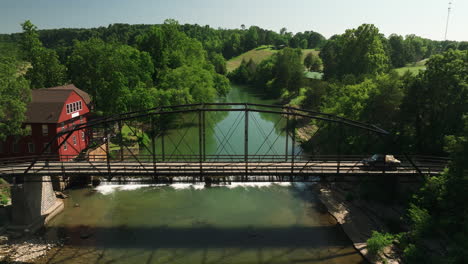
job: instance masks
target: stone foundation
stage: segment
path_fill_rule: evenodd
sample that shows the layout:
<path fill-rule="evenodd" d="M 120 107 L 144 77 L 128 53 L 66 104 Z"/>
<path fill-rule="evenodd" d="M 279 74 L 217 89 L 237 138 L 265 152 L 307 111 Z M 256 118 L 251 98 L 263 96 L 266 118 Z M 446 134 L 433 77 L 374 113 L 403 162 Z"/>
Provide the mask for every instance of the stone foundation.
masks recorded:
<path fill-rule="evenodd" d="M 24 183 L 11 186 L 12 207 L 11 214 L 11 221 L 12 225 L 9 228 L 10 230 L 35 232 L 43 226 L 56 215 L 63 210 L 64 206 L 63 202 L 59 199 L 56 198 L 51 179 L 49 176 L 38 177 L 40 176 L 29 176 L 24 178 Z"/>

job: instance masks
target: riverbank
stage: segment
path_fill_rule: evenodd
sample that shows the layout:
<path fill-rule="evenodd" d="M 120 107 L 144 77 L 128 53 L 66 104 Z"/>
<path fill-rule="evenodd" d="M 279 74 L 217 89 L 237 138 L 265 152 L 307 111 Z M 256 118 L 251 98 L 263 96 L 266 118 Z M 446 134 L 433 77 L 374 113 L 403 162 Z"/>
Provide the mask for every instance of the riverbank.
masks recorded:
<path fill-rule="evenodd" d="M 18 238 L 13 234 L 6 234 L 4 230 L 0 230 L 0 263 L 33 263 L 39 258 L 45 256 L 51 249 L 63 246 L 63 241 L 59 240 L 55 241 L 46 240 L 43 233 L 33 234 L 23 236 Z"/>
<path fill-rule="evenodd" d="M 371 237 L 372 230 L 388 233 L 389 229 L 386 222 L 393 221 L 405 213 L 403 208 L 392 206 L 384 206 L 380 204 L 366 201 L 358 200 L 349 201 L 346 197 L 346 187 L 331 183 L 318 183 L 312 187 L 315 192 L 322 203 L 341 226 L 343 230 L 351 240 L 355 249 L 359 251 L 366 259 L 372 263 L 381 264 L 379 263 L 398 264 L 402 262 L 399 256 L 392 246 L 384 250 L 384 254 L 381 255 L 381 260 L 380 260 L 368 253 L 366 240 Z"/>

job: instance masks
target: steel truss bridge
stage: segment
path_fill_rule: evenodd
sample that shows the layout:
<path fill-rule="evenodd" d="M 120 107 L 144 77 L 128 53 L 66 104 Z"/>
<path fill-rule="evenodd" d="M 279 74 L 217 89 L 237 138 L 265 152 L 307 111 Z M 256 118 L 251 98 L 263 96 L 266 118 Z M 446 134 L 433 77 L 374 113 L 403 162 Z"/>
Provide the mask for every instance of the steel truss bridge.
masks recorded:
<path fill-rule="evenodd" d="M 86 131 L 92 139 L 90 144 L 94 148 L 73 157 L 51 155 L 43 152 L 39 155 L 19 158 L 0 159 L 0 176 L 12 177 L 19 183 L 33 179 L 45 180 L 42 176 L 60 176 L 64 177 L 91 176 L 103 177 L 109 181 L 127 182 L 132 180 L 154 182 L 179 182 L 208 181 L 212 182 L 253 181 L 315 181 L 326 178 L 336 181 L 359 177 L 399 176 L 411 179 L 423 175 L 435 175 L 441 173 L 449 160 L 439 157 L 409 155 L 402 153 L 394 155 L 403 162 L 396 170 L 379 169 L 373 170 L 362 168 L 361 160 L 375 153 L 370 150 L 360 155 L 342 154 L 343 143 L 346 131 L 365 137 L 372 149 L 371 139 L 381 140 L 391 134 L 379 127 L 333 115 L 291 107 L 272 105 L 241 103 L 205 103 L 162 107 L 125 113 L 92 120 L 87 123 L 78 124 L 60 132 L 50 141 L 45 149 L 52 147 L 61 148 L 66 141 L 69 147 L 73 147 L 69 139 L 75 131 Z M 331 154 L 308 154 L 299 149 L 296 141 L 297 127 L 300 123 L 315 121 L 312 139 L 322 131 L 338 134 L 328 142 L 336 151 Z M 259 124 L 260 115 L 275 116 L 275 124 L 268 132 Z M 228 114 L 232 114 L 233 118 L 230 123 L 222 123 Z M 261 135 L 261 141 L 257 136 L 252 143 L 253 132 Z"/>

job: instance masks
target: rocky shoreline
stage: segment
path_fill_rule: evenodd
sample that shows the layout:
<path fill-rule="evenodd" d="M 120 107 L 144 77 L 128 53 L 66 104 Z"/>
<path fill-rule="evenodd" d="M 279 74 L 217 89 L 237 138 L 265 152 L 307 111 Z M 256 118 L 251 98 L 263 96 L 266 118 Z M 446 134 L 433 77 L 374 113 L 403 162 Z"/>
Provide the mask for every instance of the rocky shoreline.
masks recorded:
<path fill-rule="evenodd" d="M 382 207 L 380 205 L 362 201 L 347 201 L 345 192 L 342 188 L 335 184 L 329 183 L 318 183 L 312 187 L 315 192 L 322 203 L 327 209 L 331 216 L 333 216 L 353 243 L 353 246 L 371 263 L 382 264 L 380 263 L 397 264 L 401 263 L 401 259 L 392 246 L 385 249 L 383 255 L 382 253 L 379 259 L 368 253 L 366 240 L 370 238 L 373 230 L 388 232 L 388 228 L 384 222 L 386 219 L 394 217 L 399 218 L 402 208 Z"/>
<path fill-rule="evenodd" d="M 2 234 L 0 237 L 0 263 L 16 263 L 20 264 L 29 263 L 34 263 L 36 259 L 46 255 L 48 251 L 52 250 L 54 248 L 63 246 L 63 241 L 49 241 L 43 238 L 42 234 L 26 235 L 19 238 L 16 238 L 14 234 Z"/>

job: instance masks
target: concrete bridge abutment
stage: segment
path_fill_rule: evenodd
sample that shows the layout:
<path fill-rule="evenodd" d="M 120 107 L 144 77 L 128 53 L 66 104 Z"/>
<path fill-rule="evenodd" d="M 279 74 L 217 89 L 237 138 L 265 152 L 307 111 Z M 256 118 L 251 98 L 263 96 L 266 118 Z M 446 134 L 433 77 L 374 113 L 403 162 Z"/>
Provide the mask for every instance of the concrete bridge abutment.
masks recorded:
<path fill-rule="evenodd" d="M 26 230 L 30 232 L 35 232 L 46 224 L 55 216 L 63 210 L 64 206 L 63 201 L 57 198 L 54 191 L 52 181 L 50 176 L 24 176 L 20 183 L 12 185 L 11 190 L 12 207 L 11 214 L 11 224 L 8 228 L 13 231 L 23 232 Z"/>

